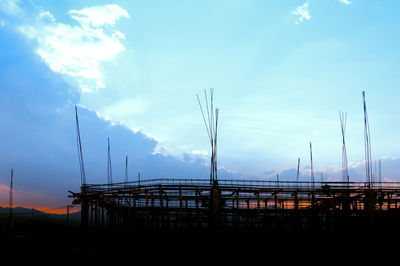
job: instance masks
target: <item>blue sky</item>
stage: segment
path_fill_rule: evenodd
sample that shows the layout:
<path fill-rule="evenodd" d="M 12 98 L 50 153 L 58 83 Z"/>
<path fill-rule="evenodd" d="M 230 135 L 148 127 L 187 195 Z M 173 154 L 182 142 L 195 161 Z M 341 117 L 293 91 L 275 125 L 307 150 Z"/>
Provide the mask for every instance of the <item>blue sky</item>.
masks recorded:
<path fill-rule="evenodd" d="M 400 4 L 396 1 L 327 0 L 259 1 L 32 1 L 0 0 L 0 119 L 2 126 L 0 136 L 4 143 L 0 153 L 0 183 L 4 187 L 1 201 L 5 200 L 10 168 L 14 168 L 21 195 L 35 195 L 35 204 L 45 204 L 51 201 L 61 205 L 68 202 L 66 190 L 79 188 L 79 170 L 75 145 L 74 106 L 78 105 L 82 120 L 82 139 L 89 183 L 106 183 L 106 138 L 111 137 L 114 177 L 122 180 L 125 154 L 130 158 L 130 175 L 133 180 L 139 171 L 146 177 L 207 177 L 210 148 L 196 97 L 205 89 L 214 88 L 216 106 L 220 108 L 218 160 L 221 176 L 243 178 L 272 178 L 279 174 L 284 178 L 292 178 L 300 156 L 303 179 L 309 178 L 309 141 L 313 143 L 314 168 L 328 179 L 340 179 L 341 155 L 341 134 L 338 110 L 347 112 L 346 142 L 351 178 L 363 180 L 364 153 L 362 91 L 366 91 L 372 143 L 372 159 L 383 159 L 383 175 L 390 180 L 397 180 L 400 144 L 397 140 L 400 128 L 398 122 L 400 42 L 398 31 Z"/>

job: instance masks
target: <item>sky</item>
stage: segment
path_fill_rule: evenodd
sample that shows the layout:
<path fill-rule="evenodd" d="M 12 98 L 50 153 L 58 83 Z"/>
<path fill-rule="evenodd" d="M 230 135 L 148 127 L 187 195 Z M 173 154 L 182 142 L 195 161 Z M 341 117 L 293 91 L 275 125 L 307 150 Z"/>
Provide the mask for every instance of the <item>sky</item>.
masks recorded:
<path fill-rule="evenodd" d="M 15 173 L 15 202 L 20 205 L 62 207 L 70 203 L 67 190 L 78 191 L 80 184 L 74 110 L 78 105 L 87 183 L 107 183 L 107 137 L 111 141 L 113 181 L 124 181 L 125 155 L 129 158 L 129 180 L 136 180 L 140 171 L 142 178 L 209 178 L 210 145 L 196 96 L 204 101 L 204 90 L 214 89 L 214 103 L 219 109 L 218 142 L 218 169 L 220 178 L 275 179 L 277 174 L 283 179 L 292 179 L 296 176 L 297 160 L 301 159 L 301 179 L 310 179 L 310 141 L 313 149 L 313 164 L 317 179 L 341 180 L 342 146 L 339 111 L 347 112 L 346 141 L 351 180 L 365 180 L 363 105 L 361 92 L 365 90 L 371 137 L 372 160 L 382 160 L 382 179 L 400 181 L 400 143 L 397 139 L 400 126 L 398 122 L 400 38 L 398 33 L 400 2 L 393 0 L 301 0 L 279 1 L 243 0 L 191 1 L 91 1 L 0 0 L 0 115 L 2 144 L 0 150 L 0 204 L 7 204 L 11 167 Z"/>

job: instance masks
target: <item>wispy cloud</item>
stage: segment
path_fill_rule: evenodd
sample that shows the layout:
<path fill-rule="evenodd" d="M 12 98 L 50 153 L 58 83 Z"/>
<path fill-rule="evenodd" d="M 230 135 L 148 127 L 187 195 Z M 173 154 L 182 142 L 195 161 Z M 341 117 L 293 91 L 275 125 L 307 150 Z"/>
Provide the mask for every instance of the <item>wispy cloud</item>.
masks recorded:
<path fill-rule="evenodd" d="M 293 15 L 298 16 L 298 18 L 295 23 L 298 24 L 304 20 L 305 20 L 309 21 L 311 18 L 310 12 L 308 8 L 309 8 L 309 5 L 307 1 L 306 3 L 301 6 L 296 7 L 292 12 Z"/>
<path fill-rule="evenodd" d="M 3 0 L 1 1 L 0 2 L 0 11 L 1 11 L 9 15 L 18 15 L 22 13 L 22 11 L 20 7 L 21 1 L 17 0 Z"/>
<path fill-rule="evenodd" d="M 307 0 L 307 2 L 300 6 L 297 6 L 291 13 L 296 16 L 297 16 L 297 21 L 296 19 L 295 24 L 299 24 L 301 22 L 305 20 L 309 21 L 311 19 L 311 15 L 309 9 L 309 3 Z M 347 6 L 351 4 L 351 1 L 347 0 L 339 0 L 339 2 Z"/>
<path fill-rule="evenodd" d="M 71 10 L 68 12 L 73 20 L 79 23 L 74 25 L 58 23 L 53 15 L 48 11 L 40 11 L 35 21 L 35 25 L 23 25 L 19 27 L 20 32 L 27 37 L 36 41 L 38 46 L 36 52 L 46 63 L 52 71 L 66 75 L 76 81 L 82 92 L 89 92 L 106 87 L 101 72 L 101 63 L 105 61 L 112 60 L 125 49 L 120 40 L 124 38 L 124 34 L 114 29 L 114 26 L 117 20 L 123 17 L 129 17 L 128 12 L 117 5 L 106 5 L 87 8 L 80 10 Z M 110 27 L 105 28 L 106 24 Z"/>
<path fill-rule="evenodd" d="M 350 5 L 352 3 L 350 1 L 346 0 L 339 0 L 340 2 L 346 5 Z"/>

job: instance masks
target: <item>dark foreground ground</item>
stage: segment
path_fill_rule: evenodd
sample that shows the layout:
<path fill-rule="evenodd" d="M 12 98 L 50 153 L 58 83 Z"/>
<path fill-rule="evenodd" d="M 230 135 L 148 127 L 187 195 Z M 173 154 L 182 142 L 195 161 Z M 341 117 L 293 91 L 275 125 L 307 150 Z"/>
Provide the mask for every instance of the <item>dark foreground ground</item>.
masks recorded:
<path fill-rule="evenodd" d="M 388 257 L 397 256 L 400 245 L 399 228 L 384 228 L 373 231 L 325 232 L 262 231 L 233 229 L 229 230 L 184 230 L 173 232 L 154 230 L 129 231 L 120 229 L 94 230 L 83 233 L 78 223 L 67 225 L 59 222 L 43 221 L 31 221 L 16 223 L 13 235 L 3 229 L 1 236 L 0 253 L 1 260 L 0 265 L 19 264 L 25 265 L 34 263 L 55 265 L 64 264 L 105 264 L 109 265 L 122 264 L 154 264 L 158 261 L 165 263 L 200 264 L 218 261 L 231 262 L 247 261 L 249 264 L 253 259 L 265 262 L 262 264 L 272 264 L 271 260 L 278 260 L 282 262 L 295 261 L 313 261 L 322 264 L 336 260 L 355 258 L 366 258 L 378 256 Z"/>

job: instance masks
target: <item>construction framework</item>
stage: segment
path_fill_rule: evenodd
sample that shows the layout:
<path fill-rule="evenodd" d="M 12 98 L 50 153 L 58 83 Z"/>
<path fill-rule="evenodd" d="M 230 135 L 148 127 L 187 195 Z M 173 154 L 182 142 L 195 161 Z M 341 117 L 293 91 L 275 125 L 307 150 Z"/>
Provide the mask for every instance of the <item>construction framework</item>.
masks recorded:
<path fill-rule="evenodd" d="M 275 181 L 266 181 L 242 179 L 238 180 L 229 180 L 219 179 L 217 173 L 217 146 L 219 109 L 214 107 L 213 88 L 209 91 L 210 100 L 204 89 L 204 109 L 198 94 L 197 98 L 211 147 L 210 179 L 156 179 L 140 181 L 140 173 L 137 181 L 128 182 L 128 158 L 125 163 L 125 183 L 112 183 L 110 142 L 108 137 L 108 157 L 107 170 L 108 184 L 86 184 L 77 110 L 75 106 L 76 118 L 78 155 L 81 173 L 81 191 L 77 193 L 71 192 L 70 197 L 74 198 L 73 204 L 81 204 L 81 224 L 83 229 L 105 227 L 122 227 L 134 229 L 155 228 L 170 230 L 193 228 L 236 228 L 270 230 L 314 230 L 318 231 L 389 228 L 397 228 L 400 221 L 400 182 L 381 182 L 381 164 L 379 160 L 379 182 L 375 182 L 377 166 L 375 161 L 375 179 L 372 170 L 371 141 L 364 90 L 363 93 L 365 159 L 366 169 L 365 182 L 350 182 L 345 141 L 345 134 L 347 114 L 339 111 L 342 137 L 342 182 L 323 182 L 323 175 L 320 182 L 315 181 L 313 164 L 312 145 L 310 141 L 311 177 L 310 182 L 299 182 L 300 158 L 298 160 L 296 182 L 280 181 L 278 175 Z"/>
<path fill-rule="evenodd" d="M 191 229 L 200 228 L 204 229 L 217 228 L 236 228 L 266 230 L 340 230 L 345 227 L 370 228 L 388 222 L 400 222 L 400 182 L 365 183 L 361 182 L 303 182 L 244 180 L 218 180 L 218 185 L 211 185 L 207 179 L 155 179 L 149 180 L 98 185 L 84 185 L 80 193 L 71 193 L 70 197 L 74 197 L 73 204 L 79 204 L 88 210 L 82 210 L 82 227 L 87 228 L 120 227 L 135 229 L 152 228 L 159 228 L 168 230 Z"/>

